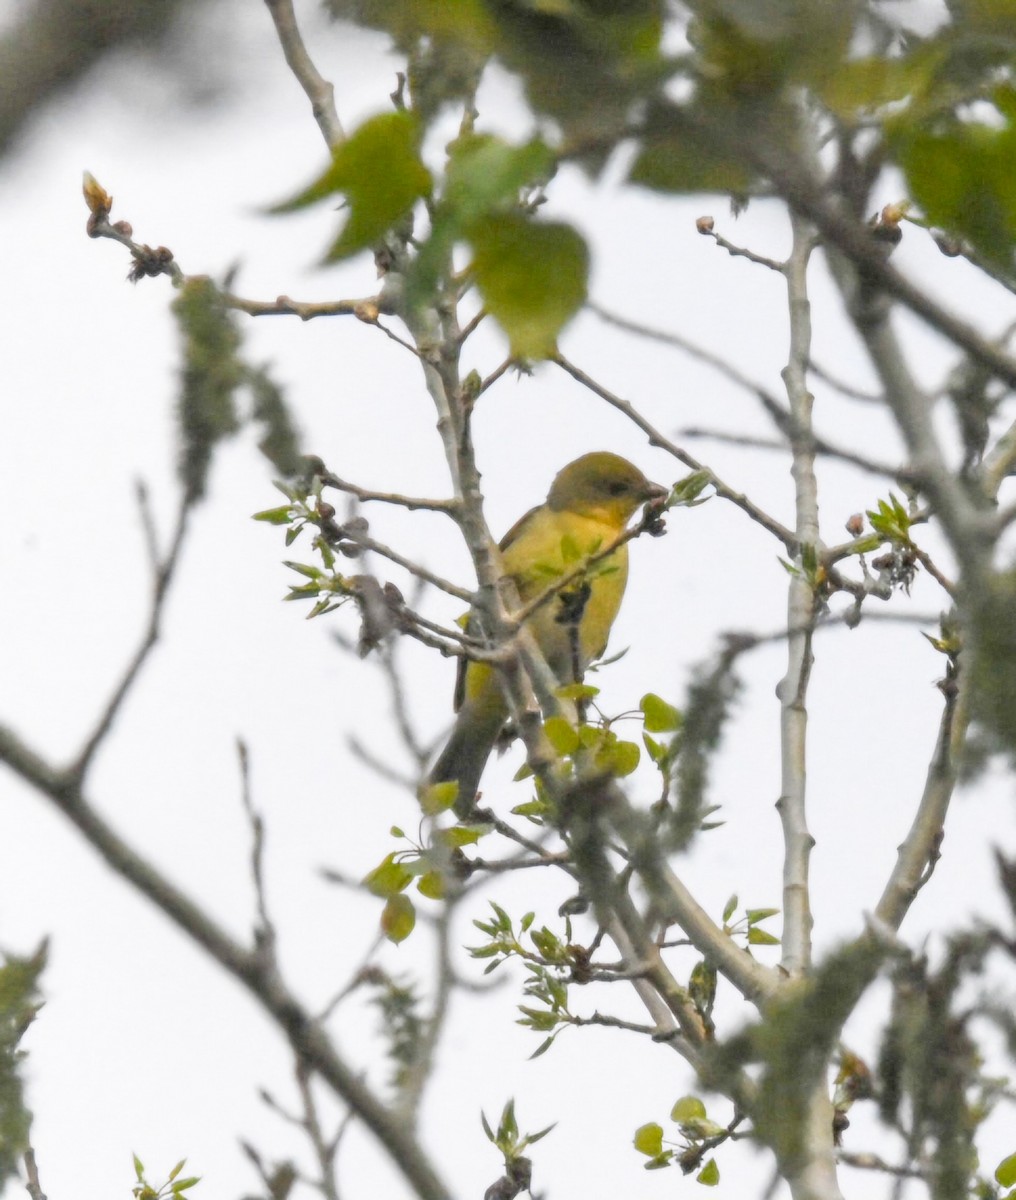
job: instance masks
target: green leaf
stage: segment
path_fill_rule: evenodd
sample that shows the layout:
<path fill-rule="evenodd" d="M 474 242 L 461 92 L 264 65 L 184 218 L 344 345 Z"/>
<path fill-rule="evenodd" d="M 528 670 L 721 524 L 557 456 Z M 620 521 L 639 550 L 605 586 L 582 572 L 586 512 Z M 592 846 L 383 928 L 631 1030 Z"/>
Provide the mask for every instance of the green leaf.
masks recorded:
<path fill-rule="evenodd" d="M 186 1158 L 178 1162 L 171 1170 L 167 1178 L 167 1182 L 172 1182 L 179 1175 L 186 1163 Z"/>
<path fill-rule="evenodd" d="M 445 886 L 443 873 L 438 870 L 429 870 L 418 880 L 417 887 L 418 892 L 429 899 L 440 900 L 445 897 Z"/>
<path fill-rule="evenodd" d="M 394 944 L 398 944 L 405 940 L 412 933 L 416 920 L 415 908 L 411 900 L 403 894 L 390 896 L 381 915 L 381 927 L 387 939 Z"/>
<path fill-rule="evenodd" d="M 615 777 L 621 778 L 633 773 L 639 764 L 641 753 L 638 745 L 629 741 L 614 740 L 604 744 L 596 753 L 595 762 L 598 769 L 608 772 Z"/>
<path fill-rule="evenodd" d="M 498 321 L 508 337 L 513 358 L 542 359 L 554 356 L 558 334 L 586 300 L 589 256 L 585 241 L 570 225 L 538 222 L 517 213 L 507 213 L 482 219 L 473 225 L 469 237 L 473 251 L 473 272 L 487 311 Z"/>
<path fill-rule="evenodd" d="M 491 832 L 491 826 L 486 824 L 478 824 L 474 825 L 457 825 L 450 828 L 436 831 L 434 840 L 451 849 L 459 848 L 477 843 L 482 837 Z"/>
<path fill-rule="evenodd" d="M 484 1114 L 481 1109 L 481 1121 L 484 1132 L 490 1142 L 495 1143 L 496 1139 L 494 1133 L 489 1124 Z"/>
<path fill-rule="evenodd" d="M 645 122 L 646 133 L 629 174 L 630 182 L 653 190 L 671 193 L 713 192 L 743 194 L 752 179 L 744 155 L 722 145 L 720 140 L 694 128 L 691 120 L 677 110 L 663 103 L 647 116 Z"/>
<path fill-rule="evenodd" d="M 633 1143 L 636 1150 L 647 1157 L 655 1158 L 663 1152 L 663 1129 L 658 1123 L 648 1123 L 638 1128 L 635 1133 Z"/>
<path fill-rule="evenodd" d="M 720 1180 L 720 1173 L 715 1158 L 710 1158 L 696 1177 L 697 1182 L 705 1186 L 716 1186 Z"/>
<path fill-rule="evenodd" d="M 459 790 L 459 784 L 457 780 L 451 780 L 427 785 L 421 788 L 419 795 L 420 806 L 425 815 L 434 816 L 452 808 L 458 796 Z"/>
<path fill-rule="evenodd" d="M 323 579 L 326 574 L 319 568 L 312 565 L 303 564 L 290 560 L 285 560 L 284 565 L 307 578 L 315 581 Z"/>
<path fill-rule="evenodd" d="M 654 764 L 659 765 L 666 759 L 668 753 L 667 748 L 652 738 L 647 734 L 643 733 L 642 739 L 650 758 Z"/>
<path fill-rule="evenodd" d="M 868 554 L 878 549 L 881 545 L 884 539 L 877 534 L 870 534 L 860 539 L 854 546 L 854 553 L 859 554 Z"/>
<path fill-rule="evenodd" d="M 691 473 L 674 485 L 670 495 L 664 507 L 669 508 L 679 506 L 685 506 L 690 507 L 702 502 L 697 500 L 702 491 L 712 483 L 712 472 L 703 469 Z"/>
<path fill-rule="evenodd" d="M 655 733 L 676 731 L 681 725 L 681 714 L 677 709 L 655 694 L 648 693 L 640 700 L 640 708 L 645 718 L 645 728 L 648 732 Z"/>
<path fill-rule="evenodd" d="M 514 1099 L 510 1098 L 506 1103 L 503 1109 L 498 1129 L 498 1143 L 514 1142 L 518 1135 L 518 1127 L 515 1115 L 514 1104 Z"/>
<path fill-rule="evenodd" d="M 557 1033 L 547 1037 L 533 1053 L 529 1057 L 529 1061 L 535 1060 L 547 1052 L 551 1047 L 556 1039 Z"/>
<path fill-rule="evenodd" d="M 252 515 L 252 520 L 261 521 L 275 525 L 282 525 L 289 524 L 293 517 L 292 505 L 288 505 L 261 511 Z"/>
<path fill-rule="evenodd" d="M 143 1179 L 144 1173 L 144 1167 L 142 1162 L 138 1156 L 135 1154 L 132 1156 L 133 1160 L 133 1166 L 135 1171 L 136 1179 L 139 1183 Z"/>
<path fill-rule="evenodd" d="M 942 50 L 936 47 L 925 46 L 908 55 L 899 57 L 876 56 L 848 59 L 838 64 L 834 72 L 819 83 L 819 91 L 826 104 L 840 117 L 849 120 L 861 114 L 900 101 L 913 100 L 923 92 L 942 62 Z"/>
<path fill-rule="evenodd" d="M 681 1124 L 706 1117 L 706 1109 L 704 1104 L 698 1097 L 689 1095 L 681 1098 L 674 1105 L 671 1111 L 670 1117 L 672 1121 Z"/>
<path fill-rule="evenodd" d="M 751 945 L 779 945 L 781 940 L 777 937 L 755 926 L 749 928 L 747 942 Z"/>
<path fill-rule="evenodd" d="M 738 898 L 737 894 L 732 894 L 728 900 L 724 908 L 722 918 L 723 923 L 728 922 L 730 918 L 736 910 L 738 903 Z"/>
<path fill-rule="evenodd" d="M 366 121 L 334 151 L 332 164 L 317 180 L 293 198 L 274 207 L 272 213 L 285 213 L 299 210 L 339 193 L 347 197 L 349 212 L 345 225 L 327 254 L 327 261 L 335 261 L 349 256 L 374 243 L 409 211 L 417 200 L 431 193 L 432 177 L 419 156 L 420 131 L 416 118 L 407 110 L 379 115 Z"/>
<path fill-rule="evenodd" d="M 492 135 L 471 134 L 459 138 L 449 146 L 449 156 L 444 188 L 440 203 L 442 215 L 451 215 L 458 230 L 465 230 L 473 222 L 506 205 L 515 206 L 522 188 L 547 180 L 554 171 L 554 154 L 539 137 L 521 146 L 514 146 Z"/>
<path fill-rule="evenodd" d="M 600 689 L 594 686 L 583 683 L 571 683 L 555 689 L 554 695 L 558 698 L 577 702 L 591 700 L 599 695 Z"/>
<path fill-rule="evenodd" d="M 535 799 L 515 806 L 511 809 L 512 814 L 534 819 L 544 818 L 548 813 L 549 809 L 548 805 L 544 800 Z"/>
<path fill-rule="evenodd" d="M 779 913 L 781 909 L 769 907 L 771 908 L 754 908 L 746 909 L 747 923 L 751 926 Z"/>
<path fill-rule="evenodd" d="M 201 1178 L 195 1176 L 182 1179 L 175 1182 L 172 1188 L 172 1194 L 178 1195 L 185 1191 L 190 1189 L 200 1182 Z"/>
<path fill-rule="evenodd" d="M 1016 1184 L 1016 1152 L 1008 1156 L 999 1163 L 995 1170 L 994 1175 L 995 1180 L 1003 1187 L 1011 1187 Z"/>
<path fill-rule="evenodd" d="M 382 898 L 390 897 L 403 891 L 413 879 L 413 874 L 400 863 L 395 861 L 395 852 L 388 854 L 381 864 L 364 877 L 363 883 L 373 894 Z"/>
<path fill-rule="evenodd" d="M 579 733 L 566 718 L 559 716 L 552 716 L 545 721 L 543 726 L 544 732 L 556 753 L 562 757 L 572 755 L 579 749 L 581 742 Z"/>
<path fill-rule="evenodd" d="M 1000 125 L 953 119 L 932 125 L 905 121 L 897 122 L 891 142 L 907 178 L 910 191 L 932 223 L 973 243 L 986 257 L 1005 266 L 1011 266 L 1016 235 L 1016 177 L 1011 166 L 1016 158 L 1016 89 L 999 86 L 993 95 Z"/>
<path fill-rule="evenodd" d="M 663 1169 L 669 1166 L 674 1156 L 673 1150 L 667 1150 L 643 1164 L 645 1170 L 656 1170 Z"/>

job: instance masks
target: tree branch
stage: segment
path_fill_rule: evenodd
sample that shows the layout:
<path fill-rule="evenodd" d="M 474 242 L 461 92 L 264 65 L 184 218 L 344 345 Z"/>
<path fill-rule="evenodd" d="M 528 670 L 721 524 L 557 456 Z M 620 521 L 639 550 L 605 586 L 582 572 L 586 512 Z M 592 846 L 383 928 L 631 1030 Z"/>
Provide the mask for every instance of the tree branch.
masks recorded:
<path fill-rule="evenodd" d="M 296 1053 L 346 1102 L 383 1145 L 420 1200 L 447 1200 L 450 1194 L 420 1144 L 336 1051 L 324 1029 L 310 1015 L 256 950 L 249 950 L 233 939 L 201 908 L 115 832 L 86 799 L 73 773 L 54 770 L 7 728 L 0 725 L 0 761 L 6 764 L 15 774 L 47 798 L 73 824 L 116 874 L 131 884 L 248 991 L 270 1015 Z"/>
<path fill-rule="evenodd" d="M 791 472 L 795 483 L 796 539 L 802 550 L 797 560 L 798 571 L 790 577 L 788 592 L 788 668 L 777 690 L 781 706 L 781 794 L 777 804 L 784 836 L 782 965 L 791 977 L 805 973 L 811 964 L 811 916 L 808 872 L 810 853 L 815 841 L 808 830 L 806 812 L 807 693 L 813 656 L 813 634 L 817 603 L 809 573 L 801 561 L 806 547 L 815 552 L 820 540 L 813 440 L 810 434 L 813 399 L 808 389 L 806 375 L 811 345 L 811 323 L 806 272 L 813 242 L 811 229 L 799 218 L 792 216 L 793 246 L 785 273 L 790 317 L 790 354 L 783 373 L 795 429 L 801 433 L 792 439 L 793 454 Z"/>

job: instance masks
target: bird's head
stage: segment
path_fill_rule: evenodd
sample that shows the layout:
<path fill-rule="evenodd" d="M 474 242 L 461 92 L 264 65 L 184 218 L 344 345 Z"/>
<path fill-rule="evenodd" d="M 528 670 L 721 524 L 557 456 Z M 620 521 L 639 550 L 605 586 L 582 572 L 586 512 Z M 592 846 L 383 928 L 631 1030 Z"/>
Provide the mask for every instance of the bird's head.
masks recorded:
<path fill-rule="evenodd" d="M 670 490 L 648 480 L 638 468 L 620 456 L 609 452 L 593 452 L 580 457 L 563 468 L 554 479 L 547 501 L 549 508 L 555 511 L 568 511 L 605 520 L 619 529 L 625 525 L 641 504 L 664 499 Z"/>

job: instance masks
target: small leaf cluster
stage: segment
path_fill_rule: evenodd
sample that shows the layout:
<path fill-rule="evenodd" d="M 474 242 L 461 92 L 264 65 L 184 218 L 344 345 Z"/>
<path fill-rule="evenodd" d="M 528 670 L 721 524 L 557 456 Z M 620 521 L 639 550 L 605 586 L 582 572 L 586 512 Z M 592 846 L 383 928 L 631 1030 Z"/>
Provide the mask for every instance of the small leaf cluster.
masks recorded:
<path fill-rule="evenodd" d="M 641 748 L 634 742 L 620 738 L 611 727 L 618 718 L 609 719 L 600 715 L 596 722 L 581 720 L 576 725 L 560 714 L 547 718 L 543 725 L 544 734 L 560 761 L 562 783 L 589 774 L 602 777 L 621 778 L 631 775 L 638 767 L 641 759 Z M 679 710 L 655 694 L 647 693 L 640 703 L 637 715 L 643 722 L 643 743 L 650 758 L 668 784 L 678 748 L 674 740 L 665 745 L 649 735 L 655 733 L 675 732 L 680 728 L 682 719 Z M 554 819 L 555 805 L 538 779 L 535 799 L 514 807 L 512 812 L 541 825 Z M 555 691 L 559 699 L 576 704 L 583 713 L 599 694 L 599 689 L 587 683 L 568 684 Z M 526 778 L 532 773 L 527 766 L 522 766 L 515 779 Z"/>
<path fill-rule="evenodd" d="M 876 510 L 868 510 L 867 515 L 872 528 L 881 540 L 904 546 L 911 544 L 910 531 L 912 522 L 909 513 L 895 494 L 890 493 L 888 500 L 878 499 Z"/>
<path fill-rule="evenodd" d="M 656 1170 L 675 1165 L 679 1166 L 685 1175 L 697 1171 L 696 1181 L 705 1186 L 716 1186 L 720 1179 L 720 1171 L 714 1157 L 702 1164 L 707 1152 L 732 1136 L 730 1130 L 710 1119 L 703 1101 L 696 1096 L 685 1096 L 676 1101 L 671 1111 L 670 1120 L 678 1125 L 679 1141 L 664 1145 L 664 1129 L 659 1123 L 650 1122 L 636 1130 L 633 1141 L 636 1150 L 648 1159 L 644 1166 L 646 1170 Z"/>
<path fill-rule="evenodd" d="M 199 1176 L 181 1177 L 181 1173 L 186 1163 L 186 1159 L 180 1160 L 173 1168 L 164 1183 L 157 1187 L 148 1182 L 145 1176 L 145 1168 L 139 1157 L 135 1153 L 133 1160 L 136 1182 L 132 1190 L 132 1194 L 136 1200 L 174 1200 L 193 1187 L 201 1180 Z"/>
<path fill-rule="evenodd" d="M 877 510 L 868 510 L 867 514 L 875 536 L 890 543 L 889 553 L 873 561 L 873 566 L 880 570 L 887 570 L 891 585 L 901 587 L 908 592 L 916 574 L 919 558 L 919 552 L 911 537 L 912 517 L 895 494 L 891 493 L 888 500 L 879 500 Z"/>
<path fill-rule="evenodd" d="M 728 900 L 724 908 L 722 919 L 724 933 L 731 937 L 745 936 L 747 945 L 780 945 L 780 939 L 767 931 L 760 928 L 762 922 L 779 913 L 781 909 L 769 907 L 744 909 L 742 916 L 732 924 L 730 923 L 739 905 L 738 895 L 734 894 Z"/>
<path fill-rule="evenodd" d="M 491 829 L 488 825 L 459 823 L 445 828 L 430 824 L 426 832 L 421 831 L 416 840 L 410 839 L 399 826 L 391 826 L 391 836 L 407 841 L 408 845 L 403 849 L 389 853 L 363 878 L 363 886 L 385 901 L 380 923 L 385 936 L 396 945 L 412 934 L 416 921 L 415 905 L 405 891 L 415 882 L 417 893 L 428 899 L 439 900 L 445 898 L 449 873 L 454 872 L 456 856 L 465 846 L 475 844 Z M 432 819 L 451 808 L 457 796 L 457 783 L 445 782 L 426 786 L 420 791 L 420 802 L 425 818 Z"/>
<path fill-rule="evenodd" d="M 290 586 L 286 601 L 314 600 L 308 619 L 333 611 L 357 595 L 354 582 L 335 569 L 339 554 L 354 558 L 362 552 L 353 535 L 365 532 L 365 523 L 360 517 L 343 528 L 334 521 L 334 509 L 322 499 L 323 484 L 319 476 L 313 476 L 308 485 L 290 485 L 277 480 L 273 484 L 288 499 L 286 504 L 254 513 L 252 519 L 276 526 L 286 526 L 285 544 L 288 549 L 308 526 L 316 530 L 311 545 L 312 550 L 321 556 L 322 566 L 286 560 L 285 565 L 302 577 L 306 582 Z"/>
<path fill-rule="evenodd" d="M 535 1133 L 521 1135 L 514 1110 L 514 1099 L 509 1099 L 503 1108 L 496 1133 L 481 1111 L 481 1122 L 487 1138 L 499 1151 L 503 1157 L 505 1176 L 487 1189 L 485 1196 L 492 1200 L 502 1197 L 511 1198 L 523 1191 L 530 1192 L 532 1176 L 532 1162 L 524 1153 L 529 1147 L 542 1139 L 554 1128 L 554 1123 Z"/>
<path fill-rule="evenodd" d="M 569 982 L 588 980 L 590 967 L 588 949 L 572 941 L 571 922 L 567 919 L 563 938 L 544 926 L 533 929 L 535 914 L 530 912 L 521 917 L 517 932 L 509 913 L 492 901 L 493 916 L 487 921 L 474 920 L 474 926 L 490 940 L 479 946 L 470 948 L 471 957 L 490 960 L 483 971 L 487 975 L 512 958 L 522 960 L 529 975 L 522 992 L 532 1003 L 519 1005 L 520 1016 L 518 1023 L 539 1032 L 559 1031 L 574 1020 L 568 1004 Z M 535 1058 L 547 1052 L 557 1033 L 544 1041 L 531 1057 Z M 532 950 L 522 943 L 527 936 Z"/>

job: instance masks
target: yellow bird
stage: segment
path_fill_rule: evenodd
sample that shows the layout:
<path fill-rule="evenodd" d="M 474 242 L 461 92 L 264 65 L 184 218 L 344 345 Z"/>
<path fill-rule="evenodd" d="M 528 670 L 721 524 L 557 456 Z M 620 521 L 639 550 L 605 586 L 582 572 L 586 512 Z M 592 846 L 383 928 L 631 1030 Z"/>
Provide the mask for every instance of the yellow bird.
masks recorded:
<path fill-rule="evenodd" d="M 630 462 L 611 452 L 596 452 L 584 455 L 562 469 L 555 478 L 545 503 L 531 510 L 515 524 L 500 543 L 505 574 L 513 580 L 523 605 L 542 594 L 555 580 L 575 569 L 583 559 L 612 544 L 642 503 L 660 503 L 670 490 L 649 480 Z M 586 579 L 576 581 L 531 614 L 526 623 L 547 663 L 562 683 L 574 682 L 603 653 L 626 586 L 628 556 L 626 544 L 590 567 Z M 462 659 L 454 693 L 457 718 L 448 741 L 430 773 L 429 784 L 457 780 L 459 787 L 456 809 L 462 815 L 471 809 L 489 755 L 508 719 L 509 710 L 494 667 Z"/>

